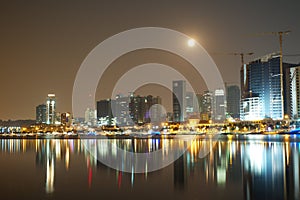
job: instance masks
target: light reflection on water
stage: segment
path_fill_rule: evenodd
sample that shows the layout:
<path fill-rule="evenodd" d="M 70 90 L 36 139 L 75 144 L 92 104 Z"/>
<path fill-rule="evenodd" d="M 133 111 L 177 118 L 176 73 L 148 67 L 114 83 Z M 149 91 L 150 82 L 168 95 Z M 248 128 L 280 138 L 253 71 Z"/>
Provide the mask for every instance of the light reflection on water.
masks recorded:
<path fill-rule="evenodd" d="M 217 140 L 205 139 L 197 139 L 193 141 L 183 141 L 181 145 L 190 146 L 186 153 L 171 165 L 159 171 L 148 173 L 147 168 L 143 174 L 126 173 L 116 170 L 107 167 L 97 160 L 97 156 L 103 156 L 110 155 L 112 160 L 116 155 L 112 148 L 108 153 L 108 147 L 112 144 L 131 152 L 150 152 L 158 150 L 166 146 L 170 149 L 174 148 L 177 141 L 170 139 L 92 139 L 80 140 L 54 139 L 50 140 L 42 139 L 33 140 L 19 139 L 0 139 L 0 156 L 8 160 L 6 156 L 22 158 L 26 155 L 35 157 L 35 166 L 43 169 L 45 175 L 41 177 L 43 184 L 38 187 L 42 188 L 44 195 L 50 194 L 55 196 L 45 196 L 51 199 L 64 199 L 63 193 L 68 190 L 61 191 L 62 182 L 69 181 L 64 178 L 69 173 L 75 174 L 74 180 L 78 181 L 77 186 L 81 188 L 80 193 L 92 193 L 97 197 L 97 191 L 91 190 L 105 184 L 108 190 L 102 191 L 101 196 L 111 193 L 124 194 L 133 199 L 138 198 L 143 194 L 133 189 L 135 188 L 151 193 L 153 189 L 150 185 L 156 180 L 159 188 L 174 188 L 160 195 L 158 199 L 162 199 L 166 197 L 192 199 L 209 198 L 220 199 L 224 198 L 241 199 L 299 199 L 299 161 L 300 143 L 287 140 L 284 135 L 277 140 L 268 141 L 255 138 L 251 140 L 233 140 L 229 137 Z M 7 161 L 1 164 L 0 171 L 6 166 L 10 168 L 14 165 L 23 165 L 27 163 Z M 0 192 L 15 186 L 15 182 L 1 184 Z M 84 142 L 92 143 L 94 148 L 86 150 Z M 26 188 L 14 188 L 21 193 L 26 193 Z M 74 169 L 79 171 L 83 168 L 84 173 L 72 173 Z M 28 173 L 36 173 L 37 169 L 33 168 Z M 167 149 L 161 153 L 168 155 Z M 73 190 L 72 194 L 76 195 L 77 190 Z M 120 191 L 122 187 L 127 189 Z M 73 187 L 67 185 L 63 187 Z M 90 154 L 91 150 L 95 152 Z"/>

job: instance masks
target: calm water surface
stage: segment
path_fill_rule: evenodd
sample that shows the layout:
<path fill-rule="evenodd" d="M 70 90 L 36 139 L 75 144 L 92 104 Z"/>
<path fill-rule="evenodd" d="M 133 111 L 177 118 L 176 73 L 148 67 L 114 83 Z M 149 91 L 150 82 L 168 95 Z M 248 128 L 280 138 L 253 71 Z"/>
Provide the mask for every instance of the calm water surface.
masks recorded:
<path fill-rule="evenodd" d="M 177 161 L 158 171 L 141 173 L 125 173 L 108 167 L 98 161 L 94 151 L 92 155 L 89 150 L 85 148 L 85 142 L 92 143 L 98 156 L 107 154 L 106 146 L 113 143 L 128 151 L 139 152 L 154 151 L 167 145 L 171 148 L 175 140 L 169 139 L 103 139 L 90 139 L 86 140 L 74 139 L 0 139 L 0 199 L 133 199 L 189 199 L 193 200 L 200 199 L 300 199 L 299 184 L 299 161 L 300 143 L 288 136 L 277 136 L 273 138 L 254 136 L 248 136 L 243 139 L 233 139 L 229 136 L 224 136 L 215 140 L 207 138 L 199 138 L 185 145 L 189 146 L 188 150 Z"/>

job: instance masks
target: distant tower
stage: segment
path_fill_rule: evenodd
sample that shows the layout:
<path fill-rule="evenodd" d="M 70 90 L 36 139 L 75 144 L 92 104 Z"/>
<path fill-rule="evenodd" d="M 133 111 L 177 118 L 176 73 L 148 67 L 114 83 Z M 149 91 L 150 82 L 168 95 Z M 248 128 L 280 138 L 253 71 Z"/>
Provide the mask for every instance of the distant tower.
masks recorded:
<path fill-rule="evenodd" d="M 46 123 L 49 124 L 55 124 L 56 112 L 55 114 L 56 108 L 56 103 L 55 94 L 48 94 L 47 100 L 46 103 Z"/>
<path fill-rule="evenodd" d="M 187 91 L 186 94 L 186 114 L 188 118 L 195 114 L 197 107 L 196 109 L 196 104 L 197 98 L 196 100 L 196 95 L 192 92 Z"/>
<path fill-rule="evenodd" d="M 121 95 L 117 95 L 116 97 L 116 101 L 115 108 L 113 108 L 113 113 L 116 118 L 117 123 L 119 126 L 123 126 L 132 125 L 132 121 L 130 117 L 130 111 L 129 106 L 131 97 L 125 97 Z"/>
<path fill-rule="evenodd" d="M 100 125 L 112 125 L 113 123 L 113 117 L 114 117 L 112 112 L 112 108 L 113 108 L 115 104 L 115 100 L 107 99 L 103 100 L 97 101 L 97 120 L 99 121 Z"/>
<path fill-rule="evenodd" d="M 213 111 L 213 120 L 216 122 L 223 122 L 225 119 L 225 108 L 226 110 L 225 103 L 225 97 L 224 90 L 222 89 L 219 89 L 215 90 L 214 94 Z"/>
<path fill-rule="evenodd" d="M 97 111 L 95 109 L 87 108 L 85 112 L 85 123 L 88 125 L 92 126 L 96 125 L 97 117 Z"/>
<path fill-rule="evenodd" d="M 173 109 L 174 121 L 177 122 L 181 122 L 185 121 L 186 115 L 186 82 L 183 80 L 179 80 L 177 81 L 173 81 Z"/>
<path fill-rule="evenodd" d="M 157 96 L 158 97 L 152 97 L 151 101 L 149 103 L 149 108 L 148 110 L 150 118 L 152 123 L 163 122 L 166 120 L 166 115 L 165 111 L 162 106 L 162 101 L 161 97 Z M 149 95 L 148 98 L 150 97 Z"/>
<path fill-rule="evenodd" d="M 236 85 L 226 86 L 226 92 L 227 108 L 227 112 L 231 117 L 235 118 L 239 118 L 240 116 L 240 90 L 238 86 Z"/>
<path fill-rule="evenodd" d="M 36 123 L 46 123 L 46 105 L 44 104 L 40 104 L 42 105 L 38 105 L 36 108 Z"/>
<path fill-rule="evenodd" d="M 202 95 L 198 94 L 199 109 L 200 115 L 200 120 L 203 121 L 207 121 L 207 122 L 212 119 L 213 96 L 213 92 L 208 91 L 204 91 L 204 94 Z"/>

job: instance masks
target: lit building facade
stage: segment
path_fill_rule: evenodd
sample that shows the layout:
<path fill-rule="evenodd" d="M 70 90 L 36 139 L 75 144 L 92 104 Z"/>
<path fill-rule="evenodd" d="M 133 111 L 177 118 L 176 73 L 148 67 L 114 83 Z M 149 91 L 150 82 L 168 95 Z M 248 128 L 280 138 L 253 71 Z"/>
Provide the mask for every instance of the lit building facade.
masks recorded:
<path fill-rule="evenodd" d="M 166 113 L 165 113 L 161 104 L 162 104 L 162 100 L 161 97 L 158 96 L 154 97 L 150 95 L 151 96 L 147 96 L 148 106 L 148 115 L 150 119 L 151 123 L 153 123 L 165 121 L 166 117 Z"/>
<path fill-rule="evenodd" d="M 249 121 L 256 120 L 262 120 L 263 118 L 261 104 L 260 97 L 256 96 L 257 97 L 250 97 L 241 99 L 240 109 L 240 116 L 241 120 Z"/>
<path fill-rule="evenodd" d="M 59 112 L 56 111 L 55 114 L 55 119 L 54 124 L 59 125 L 61 124 L 61 117 L 62 115 L 61 114 L 63 113 Z"/>
<path fill-rule="evenodd" d="M 95 109 L 87 108 L 85 112 L 85 117 L 84 121 L 87 125 L 92 126 L 96 125 L 97 117 L 97 111 Z"/>
<path fill-rule="evenodd" d="M 150 95 L 146 96 L 136 96 L 132 94 L 128 97 L 123 97 L 118 95 L 115 100 L 108 99 L 106 100 L 101 100 L 97 102 L 97 118 L 100 125 L 110 125 L 127 126 L 131 126 L 137 124 L 143 124 L 158 121 L 160 120 L 161 112 L 161 98 L 159 97 L 154 97 Z"/>
<path fill-rule="evenodd" d="M 196 94 L 193 92 L 191 92 L 187 91 L 186 94 L 186 112 L 187 118 L 194 117 L 197 115 L 198 117 L 199 111 L 199 104 Z"/>
<path fill-rule="evenodd" d="M 274 53 L 262 57 L 254 61 L 250 62 L 247 66 L 243 66 L 241 70 L 241 90 L 242 88 L 241 97 L 241 106 L 247 105 L 243 102 L 256 102 L 257 98 L 259 102 L 260 108 L 259 106 L 260 111 L 258 113 L 256 108 L 252 108 L 256 111 L 248 111 L 251 113 L 257 113 L 254 115 L 250 115 L 246 113 L 241 113 L 241 120 L 246 120 L 243 116 L 249 116 L 247 120 L 257 120 L 267 118 L 271 118 L 275 120 L 280 120 L 284 118 L 284 114 L 290 114 L 291 107 L 290 100 L 290 82 L 289 67 L 291 67 L 291 64 L 283 63 L 283 74 L 280 74 L 280 56 Z M 281 75 L 283 80 L 283 88 L 281 88 Z M 240 111 L 243 112 L 245 109 L 241 107 Z M 252 97 L 256 97 L 253 100 Z M 259 116 L 255 115 L 259 113 Z"/>
<path fill-rule="evenodd" d="M 129 107 L 130 115 L 131 118 L 135 125 L 136 124 L 142 124 L 147 121 L 148 121 L 147 118 L 146 114 L 147 108 L 147 98 L 139 96 L 131 96 L 130 99 Z"/>
<path fill-rule="evenodd" d="M 199 104 L 200 120 L 203 121 L 209 121 L 212 117 L 212 111 L 213 97 L 213 93 L 209 91 L 204 91 L 203 95 L 198 94 L 197 96 Z"/>
<path fill-rule="evenodd" d="M 48 96 L 46 102 L 46 123 L 49 124 L 55 124 L 56 118 L 56 101 L 55 94 L 48 94 Z"/>
<path fill-rule="evenodd" d="M 213 108 L 212 117 L 213 121 L 218 122 L 223 122 L 226 118 L 225 113 L 226 109 L 226 105 L 225 94 L 223 89 L 217 89 L 216 91 L 215 89 L 213 100 Z"/>
<path fill-rule="evenodd" d="M 112 112 L 112 108 L 114 105 L 116 100 L 106 99 L 104 100 L 97 101 L 97 118 L 99 125 L 113 125 L 114 123 L 114 121 Z"/>
<path fill-rule="evenodd" d="M 60 121 L 61 125 L 66 126 L 71 126 L 72 122 L 72 118 L 71 113 L 67 112 L 63 113 L 61 113 Z"/>
<path fill-rule="evenodd" d="M 124 126 L 133 125 L 133 123 L 130 117 L 129 102 L 130 104 L 130 97 L 124 97 L 120 95 L 117 95 L 116 97 L 115 106 L 113 109 L 113 114 L 116 118 L 116 121 L 119 126 Z"/>
<path fill-rule="evenodd" d="M 290 69 L 291 90 L 291 117 L 294 119 L 299 119 L 300 115 L 300 66 L 297 67 L 291 68 Z"/>
<path fill-rule="evenodd" d="M 242 68 L 241 66 L 240 74 L 240 78 L 241 94 L 241 99 L 246 98 L 249 96 L 249 65 L 245 64 L 243 64 Z"/>
<path fill-rule="evenodd" d="M 40 104 L 42 105 L 38 105 L 36 108 L 36 123 L 40 124 L 41 123 L 45 123 L 47 122 L 46 111 L 46 105 L 44 104 Z"/>
<path fill-rule="evenodd" d="M 186 82 L 183 80 L 176 80 L 178 81 L 173 81 L 173 117 L 175 122 L 181 122 L 185 121 L 186 117 Z"/>

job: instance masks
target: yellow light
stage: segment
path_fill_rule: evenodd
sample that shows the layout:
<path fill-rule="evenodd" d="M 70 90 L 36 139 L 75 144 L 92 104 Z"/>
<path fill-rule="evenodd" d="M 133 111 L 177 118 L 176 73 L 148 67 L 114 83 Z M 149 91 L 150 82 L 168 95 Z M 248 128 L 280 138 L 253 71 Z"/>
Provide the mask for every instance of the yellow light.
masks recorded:
<path fill-rule="evenodd" d="M 193 39 L 189 39 L 188 42 L 188 46 L 191 47 L 195 46 L 196 41 Z"/>

